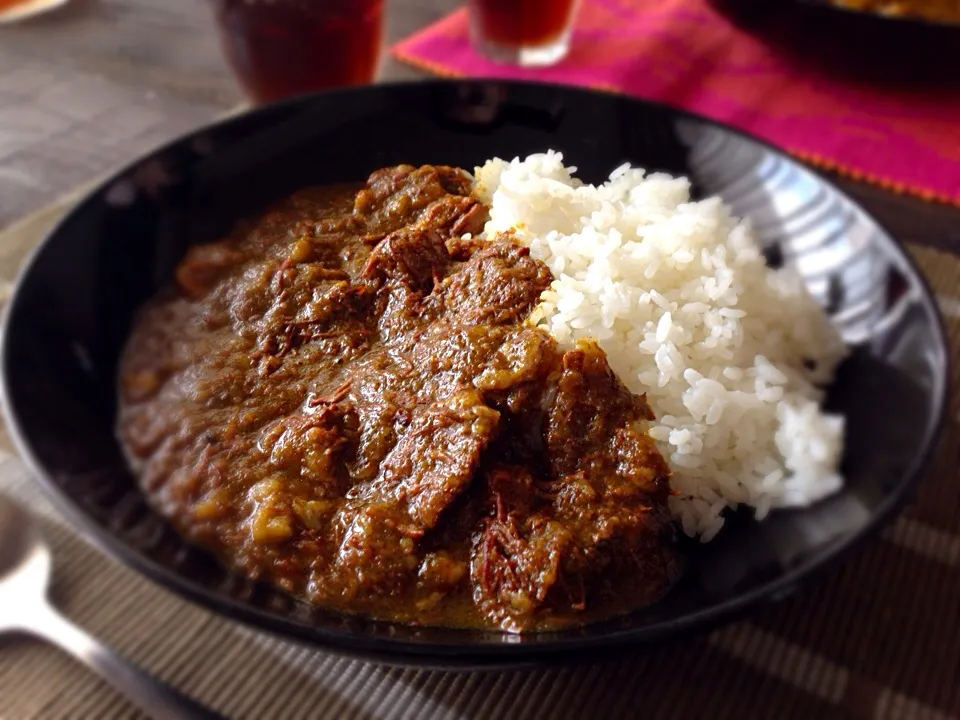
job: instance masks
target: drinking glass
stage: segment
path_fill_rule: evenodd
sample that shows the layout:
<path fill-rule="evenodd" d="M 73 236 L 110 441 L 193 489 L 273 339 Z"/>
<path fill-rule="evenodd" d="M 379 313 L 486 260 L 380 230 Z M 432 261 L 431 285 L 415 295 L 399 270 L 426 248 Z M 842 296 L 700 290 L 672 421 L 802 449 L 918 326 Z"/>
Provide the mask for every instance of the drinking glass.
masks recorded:
<path fill-rule="evenodd" d="M 253 101 L 262 103 L 326 88 L 369 83 L 375 79 L 379 65 L 383 36 L 383 0 L 212 0 L 223 50 L 244 90 Z"/>
<path fill-rule="evenodd" d="M 523 66 L 548 66 L 560 61 L 568 52 L 578 0 L 469 0 L 469 16 L 471 40 L 479 51 L 494 61 Z"/>

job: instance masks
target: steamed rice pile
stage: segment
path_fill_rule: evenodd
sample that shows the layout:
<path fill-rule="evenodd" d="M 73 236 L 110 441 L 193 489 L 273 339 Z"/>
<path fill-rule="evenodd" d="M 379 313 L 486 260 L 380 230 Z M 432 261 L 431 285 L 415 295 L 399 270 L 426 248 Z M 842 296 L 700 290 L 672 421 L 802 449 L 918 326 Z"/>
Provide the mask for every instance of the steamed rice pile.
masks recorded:
<path fill-rule="evenodd" d="M 510 162 L 494 159 L 477 170 L 477 194 L 492 205 L 486 235 L 509 230 L 552 270 L 556 279 L 531 317 L 566 347 L 582 336 L 598 338 L 613 368 L 633 392 L 645 393 L 658 419 L 648 429 L 674 470 L 672 508 L 687 534 L 708 542 L 722 526 L 724 508 L 747 504 L 762 519 L 772 508 L 807 505 L 835 491 L 843 484 L 837 470 L 843 443 L 844 418 L 825 414 L 819 409 L 823 390 L 846 351 L 841 339 L 793 271 L 770 269 L 747 225 L 731 216 L 718 197 L 691 203 L 688 180 L 621 166 L 600 186 L 585 185 L 573 177 L 575 167 L 563 167 L 561 154 L 552 152 Z"/>

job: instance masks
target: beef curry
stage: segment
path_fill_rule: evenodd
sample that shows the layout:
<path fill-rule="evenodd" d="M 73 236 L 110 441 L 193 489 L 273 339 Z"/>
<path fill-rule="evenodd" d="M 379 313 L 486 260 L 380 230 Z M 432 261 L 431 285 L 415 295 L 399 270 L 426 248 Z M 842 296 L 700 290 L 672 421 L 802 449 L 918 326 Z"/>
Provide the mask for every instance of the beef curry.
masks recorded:
<path fill-rule="evenodd" d="M 642 427 L 653 416 L 643 397 L 631 394 L 611 370 L 600 347 L 587 340 L 564 352 L 547 333 L 524 322 L 553 275 L 507 234 L 480 241 L 488 208 L 471 195 L 471 175 L 454 168 L 398 166 L 375 172 L 363 187 L 318 188 L 299 192 L 220 241 L 192 247 L 176 270 L 176 284 L 141 311 L 122 361 L 120 439 L 151 503 L 183 533 L 250 577 L 267 580 L 293 594 L 338 611 L 409 623 L 522 631 L 554 628 L 620 613 L 657 599 L 675 576 L 667 465 Z"/>

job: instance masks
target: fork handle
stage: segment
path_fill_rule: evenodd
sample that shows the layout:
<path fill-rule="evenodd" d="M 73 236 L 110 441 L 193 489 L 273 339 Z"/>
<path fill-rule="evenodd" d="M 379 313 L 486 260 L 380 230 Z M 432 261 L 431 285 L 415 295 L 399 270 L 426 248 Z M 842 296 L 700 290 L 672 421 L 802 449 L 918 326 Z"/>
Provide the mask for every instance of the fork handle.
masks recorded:
<path fill-rule="evenodd" d="M 61 615 L 50 604 L 34 608 L 25 630 L 58 646 L 72 655 L 98 674 L 154 720 L 222 720 L 221 716 L 170 687 L 127 660 Z"/>

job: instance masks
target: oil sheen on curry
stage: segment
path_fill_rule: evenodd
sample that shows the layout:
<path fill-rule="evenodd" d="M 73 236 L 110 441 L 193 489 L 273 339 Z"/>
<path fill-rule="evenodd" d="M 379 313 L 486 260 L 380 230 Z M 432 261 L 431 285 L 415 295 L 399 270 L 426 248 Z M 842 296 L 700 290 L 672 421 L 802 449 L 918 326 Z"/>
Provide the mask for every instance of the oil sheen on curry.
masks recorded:
<path fill-rule="evenodd" d="M 612 371 L 601 348 L 587 340 L 564 352 L 547 333 L 524 322 L 553 276 L 508 234 L 481 242 L 487 207 L 471 196 L 472 177 L 458 168 L 400 166 L 376 171 L 364 186 L 310 189 L 296 194 L 219 242 L 192 247 L 177 269 L 175 284 L 141 311 L 123 359 L 119 435 L 150 502 L 184 534 L 244 574 L 336 611 L 413 624 L 532 631 L 574 625 L 623 613 L 658 598 L 675 578 L 668 466 L 642 428 L 653 415 L 643 397 L 631 394 Z"/>

